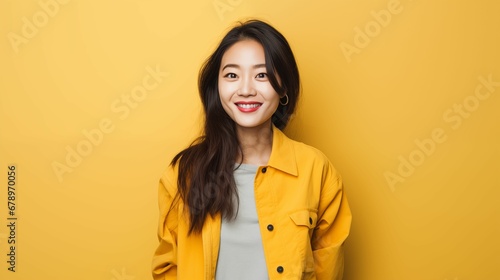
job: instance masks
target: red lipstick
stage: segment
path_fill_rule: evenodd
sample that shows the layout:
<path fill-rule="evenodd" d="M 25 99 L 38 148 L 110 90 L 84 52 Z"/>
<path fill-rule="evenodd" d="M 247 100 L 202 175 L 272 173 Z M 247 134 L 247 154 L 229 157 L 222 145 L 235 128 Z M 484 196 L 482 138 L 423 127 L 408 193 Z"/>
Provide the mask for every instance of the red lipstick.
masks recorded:
<path fill-rule="evenodd" d="M 258 110 L 261 107 L 262 103 L 250 101 L 239 101 L 241 102 L 236 102 L 235 104 L 240 111 L 246 113 L 254 112 Z"/>

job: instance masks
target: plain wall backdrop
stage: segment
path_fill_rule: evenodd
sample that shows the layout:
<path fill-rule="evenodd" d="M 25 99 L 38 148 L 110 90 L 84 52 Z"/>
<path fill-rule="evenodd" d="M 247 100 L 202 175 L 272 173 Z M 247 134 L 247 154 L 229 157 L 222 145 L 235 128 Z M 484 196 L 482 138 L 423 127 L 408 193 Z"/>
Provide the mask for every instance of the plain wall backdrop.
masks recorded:
<path fill-rule="evenodd" d="M 499 279 L 500 221 L 500 150 L 500 2 L 492 0 L 472 1 L 381 0 L 371 1 L 304 1 L 220 0 L 190 1 L 4 0 L 0 1 L 0 103 L 0 239 L 0 279 L 107 280 L 149 280 L 151 258 L 157 243 L 157 182 L 173 156 L 192 141 L 200 132 L 202 116 L 197 90 L 197 74 L 202 63 L 235 21 L 256 17 L 270 22 L 288 38 L 299 64 L 303 87 L 299 108 L 286 132 L 290 137 L 321 149 L 342 174 L 353 215 L 352 232 L 346 244 L 346 280 L 474 280 Z M 16 165 L 16 193 L 8 194 L 8 167 Z M 15 238 L 15 272 L 8 271 L 11 240 Z M 9 214 L 8 196 L 15 197 L 15 213 Z M 17 218 L 13 233 L 9 227 L 9 218 Z"/>

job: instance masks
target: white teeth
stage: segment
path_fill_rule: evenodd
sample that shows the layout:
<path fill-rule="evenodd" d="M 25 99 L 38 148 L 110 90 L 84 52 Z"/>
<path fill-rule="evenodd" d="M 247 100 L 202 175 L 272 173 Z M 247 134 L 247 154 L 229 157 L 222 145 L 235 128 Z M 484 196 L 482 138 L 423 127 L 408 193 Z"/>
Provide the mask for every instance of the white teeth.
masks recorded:
<path fill-rule="evenodd" d="M 259 104 L 240 104 L 242 103 L 236 105 L 242 108 L 248 109 L 251 108 L 255 108 L 261 105 Z"/>

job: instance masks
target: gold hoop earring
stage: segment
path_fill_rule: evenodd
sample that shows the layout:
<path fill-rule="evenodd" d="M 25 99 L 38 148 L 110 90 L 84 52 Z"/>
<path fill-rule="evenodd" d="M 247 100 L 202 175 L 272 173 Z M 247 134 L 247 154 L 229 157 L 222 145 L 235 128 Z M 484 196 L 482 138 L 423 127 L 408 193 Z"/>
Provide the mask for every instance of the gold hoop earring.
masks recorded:
<path fill-rule="evenodd" d="M 284 103 L 281 102 L 281 98 L 280 101 L 279 103 L 283 106 L 286 106 L 288 104 L 289 100 L 288 96 L 286 93 L 284 97 L 286 97 L 286 102 Z"/>

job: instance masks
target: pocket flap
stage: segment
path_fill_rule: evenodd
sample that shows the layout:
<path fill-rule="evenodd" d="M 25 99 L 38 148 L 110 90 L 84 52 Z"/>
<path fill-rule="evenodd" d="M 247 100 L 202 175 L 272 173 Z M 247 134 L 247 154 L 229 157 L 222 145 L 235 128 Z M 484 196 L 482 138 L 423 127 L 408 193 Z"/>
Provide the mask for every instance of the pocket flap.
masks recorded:
<path fill-rule="evenodd" d="M 316 226 L 317 220 L 317 213 L 313 211 L 307 210 L 300 210 L 290 214 L 290 217 L 294 223 L 298 226 L 306 226 L 310 228 L 314 228 Z"/>

